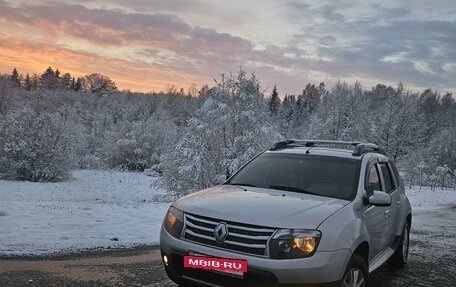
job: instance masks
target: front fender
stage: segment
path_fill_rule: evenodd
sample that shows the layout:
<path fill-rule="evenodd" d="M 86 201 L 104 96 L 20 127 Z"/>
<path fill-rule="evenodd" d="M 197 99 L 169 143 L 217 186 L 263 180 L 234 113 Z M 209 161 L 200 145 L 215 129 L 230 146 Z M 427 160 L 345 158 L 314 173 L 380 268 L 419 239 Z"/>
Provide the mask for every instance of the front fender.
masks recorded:
<path fill-rule="evenodd" d="M 322 233 L 322 237 L 317 250 L 321 252 L 328 251 L 332 251 L 344 249 L 350 249 L 353 253 L 362 242 L 369 242 L 369 239 L 367 231 L 362 220 L 355 211 L 356 203 L 351 203 L 341 209 L 321 223 L 318 228 Z"/>

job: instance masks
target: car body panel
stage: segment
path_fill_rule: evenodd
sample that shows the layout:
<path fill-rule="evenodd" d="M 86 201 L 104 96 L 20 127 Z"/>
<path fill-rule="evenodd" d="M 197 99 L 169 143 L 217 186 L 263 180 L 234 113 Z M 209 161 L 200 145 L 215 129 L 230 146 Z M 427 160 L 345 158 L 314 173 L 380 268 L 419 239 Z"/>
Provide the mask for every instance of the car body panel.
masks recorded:
<path fill-rule="evenodd" d="M 320 196 L 260 188 L 246 187 L 245 188 L 231 185 L 222 185 L 191 194 L 175 202 L 174 206 L 180 210 L 191 213 L 214 218 L 219 218 L 242 223 L 247 223 L 255 225 L 260 225 L 277 228 L 287 228 L 314 229 L 329 216 L 350 202 L 349 201 Z M 276 208 L 281 205 L 284 208 Z"/>
<path fill-rule="evenodd" d="M 361 215 L 357 215 L 356 209 L 362 208 L 362 204 L 357 203 L 355 199 L 353 202 L 347 205 L 325 220 L 318 228 L 322 233 L 322 237 L 318 247 L 318 251 L 324 251 L 329 252 L 334 250 L 349 249 L 354 252 L 361 243 L 369 240 Z"/>
<path fill-rule="evenodd" d="M 275 275 L 279 282 L 285 284 L 298 284 L 296 283 L 308 284 L 318 282 L 333 282 L 341 279 L 344 271 L 339 267 L 346 265 L 351 255 L 350 249 L 345 249 L 332 252 L 316 252 L 313 256 L 309 258 L 282 260 L 272 260 L 269 258 L 254 256 L 216 248 L 198 244 L 189 241 L 173 238 L 167 231 L 162 228 L 160 234 L 161 250 L 166 254 L 178 253 L 183 254 L 194 252 L 208 256 L 220 258 L 240 259 L 248 261 L 248 269 L 258 269 L 269 272 Z"/>

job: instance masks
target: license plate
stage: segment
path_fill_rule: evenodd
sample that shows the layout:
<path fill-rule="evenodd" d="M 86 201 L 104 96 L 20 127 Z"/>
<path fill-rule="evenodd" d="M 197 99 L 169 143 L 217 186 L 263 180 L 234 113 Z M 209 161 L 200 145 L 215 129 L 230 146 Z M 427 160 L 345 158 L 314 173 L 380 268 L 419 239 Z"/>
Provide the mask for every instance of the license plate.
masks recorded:
<path fill-rule="evenodd" d="M 233 275 L 237 277 L 242 277 L 245 272 L 247 272 L 248 262 L 244 260 L 212 257 L 198 254 L 190 253 L 192 255 L 184 256 L 184 268 L 193 268 L 206 270 L 227 275 Z"/>

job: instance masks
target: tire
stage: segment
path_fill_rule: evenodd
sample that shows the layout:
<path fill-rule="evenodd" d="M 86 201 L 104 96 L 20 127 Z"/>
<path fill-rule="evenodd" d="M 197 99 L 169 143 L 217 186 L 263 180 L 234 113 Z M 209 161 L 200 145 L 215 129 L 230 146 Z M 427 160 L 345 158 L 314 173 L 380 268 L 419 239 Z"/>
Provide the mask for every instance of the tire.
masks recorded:
<path fill-rule="evenodd" d="M 397 268 L 403 268 L 406 264 L 408 260 L 409 246 L 410 243 L 409 238 L 410 235 L 409 230 L 410 232 L 410 227 L 408 221 L 406 221 L 404 225 L 399 244 L 395 252 L 392 256 L 389 261 L 390 265 Z"/>
<path fill-rule="evenodd" d="M 351 258 L 344 273 L 344 274 L 340 287 L 369 287 L 369 276 L 368 271 L 367 264 L 363 257 L 355 253 Z"/>

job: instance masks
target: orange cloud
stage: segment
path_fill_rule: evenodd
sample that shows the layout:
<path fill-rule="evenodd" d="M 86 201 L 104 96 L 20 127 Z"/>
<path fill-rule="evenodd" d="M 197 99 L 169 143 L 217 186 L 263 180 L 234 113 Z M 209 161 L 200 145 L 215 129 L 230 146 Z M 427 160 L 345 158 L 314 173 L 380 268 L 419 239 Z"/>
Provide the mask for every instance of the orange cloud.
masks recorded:
<path fill-rule="evenodd" d="M 77 51 L 62 47 L 51 45 L 46 41 L 30 41 L 0 33 L 0 72 L 5 73 L 10 73 L 14 67 L 18 69 L 20 73 L 36 73 L 41 74 L 48 66 L 52 66 L 55 70 L 57 68 L 63 73 L 69 72 L 76 77 L 83 76 L 94 72 L 103 74 L 114 80 L 120 89 L 127 89 L 146 92 L 163 90 L 168 85 L 173 84 L 179 87 L 188 87 L 195 83 L 198 85 L 209 83 L 210 79 L 204 77 L 169 69 L 165 67 L 152 64 L 148 64 L 129 61 L 121 59 L 106 57 L 86 52 Z"/>
<path fill-rule="evenodd" d="M 193 0 L 179 1 L 179 8 L 175 4 L 177 0 L 161 1 L 149 1 L 135 0 L 118 8 L 102 1 L 104 8 L 93 8 L 84 1 L 77 4 L 73 1 L 32 2 L 0 0 L 0 71 L 9 73 L 14 66 L 22 72 L 43 72 L 48 65 L 77 76 L 95 72 L 104 74 L 116 81 L 119 87 L 142 91 L 161 90 L 169 84 L 184 87 L 192 83 L 199 85 L 212 83 L 212 78 L 241 66 L 248 71 L 256 72 L 269 92 L 275 84 L 285 93 L 300 93 L 306 82 L 311 81 L 317 84 L 322 81 L 329 85 L 340 80 L 352 82 L 359 80 L 369 85 L 380 82 L 394 85 L 399 81 L 417 87 L 431 87 L 455 91 L 455 69 L 452 68 L 456 53 L 452 46 L 456 24 L 448 20 L 424 21 L 420 18 L 403 21 L 392 20 L 379 24 L 377 14 L 361 20 L 348 21 L 333 11 L 330 6 L 321 7 L 310 14 L 306 5 L 283 5 L 314 23 L 316 19 L 327 19 L 320 25 L 301 26 L 286 42 L 254 41 L 262 35 L 245 37 L 220 31 L 225 30 L 223 26 L 200 27 L 174 9 L 190 9 L 189 14 L 201 8 L 195 6 Z M 200 17 L 225 18 L 226 11 L 213 14 L 201 11 Z M 254 34 L 258 23 L 250 21 L 249 34 Z M 269 24 L 273 25 L 281 18 L 273 13 Z M 398 56 L 398 61 L 385 61 L 389 56 Z M 134 7 L 150 8 L 148 12 Z"/>

